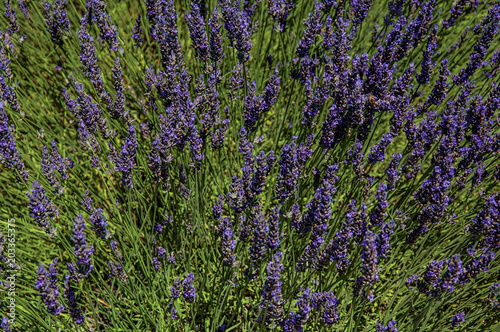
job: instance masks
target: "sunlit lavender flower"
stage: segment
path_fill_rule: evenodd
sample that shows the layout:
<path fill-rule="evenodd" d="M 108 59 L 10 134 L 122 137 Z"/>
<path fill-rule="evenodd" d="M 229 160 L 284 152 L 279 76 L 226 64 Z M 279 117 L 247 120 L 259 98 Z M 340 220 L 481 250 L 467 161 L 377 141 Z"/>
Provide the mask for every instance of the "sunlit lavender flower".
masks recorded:
<path fill-rule="evenodd" d="M 305 164 L 312 155 L 312 142 L 313 136 L 309 136 L 307 142 L 302 143 L 299 145 L 295 142 L 296 138 L 295 136 L 291 143 L 287 144 L 283 147 L 279 162 L 280 166 L 280 170 L 277 177 L 277 182 L 275 192 L 280 204 L 284 204 L 291 196 L 295 194 L 299 187 L 299 179 L 302 174 Z"/>
<path fill-rule="evenodd" d="M 323 292 L 313 293 L 311 301 L 311 306 L 322 313 L 321 321 L 328 325 L 332 325 L 332 324 L 336 323 L 339 317 L 338 311 L 338 307 L 339 301 L 334 294 L 332 290 L 331 292 Z"/>
<path fill-rule="evenodd" d="M 9 105 L 12 110 L 20 114 L 24 114 L 21 109 L 18 97 L 17 96 L 14 88 L 8 85 L 7 84 L 3 75 L 1 75 L 0 78 L 0 98 Z"/>
<path fill-rule="evenodd" d="M 94 42 L 94 38 L 90 36 L 87 30 L 87 19 L 85 15 L 81 18 L 81 26 L 78 33 L 78 36 L 80 40 L 80 60 L 85 77 L 90 78 L 93 84 L 99 92 L 103 92 L 103 84 L 101 76 L 101 70 L 97 63 L 98 58 L 96 52 Z"/>
<path fill-rule="evenodd" d="M 394 234 L 395 223 L 392 221 L 385 223 L 382 225 L 380 233 L 377 234 L 377 256 L 380 257 L 388 257 L 386 256 L 390 249 L 390 235 Z"/>
<path fill-rule="evenodd" d="M 365 238 L 362 243 L 362 250 L 361 255 L 362 261 L 362 265 L 361 269 L 362 273 L 361 279 L 357 282 L 368 287 L 374 285 L 379 279 L 377 262 L 378 264 L 377 254 L 378 250 L 376 240 L 376 234 L 370 231 L 366 231 Z M 373 290 L 369 289 L 365 296 L 369 302 L 374 300 Z"/>
<path fill-rule="evenodd" d="M 311 201 L 306 206 L 307 210 L 303 217 L 301 233 L 309 232 L 311 229 L 316 234 L 321 236 L 326 229 L 329 220 L 331 215 L 331 205 L 333 201 L 333 194 L 336 192 L 335 183 L 339 177 L 335 174 L 338 169 L 337 164 L 327 166 L 321 185 L 316 191 Z"/>
<path fill-rule="evenodd" d="M 93 266 L 91 263 L 91 257 L 94 250 L 93 246 L 89 246 L 86 240 L 86 236 L 84 232 L 85 227 L 85 221 L 81 213 L 75 219 L 73 227 L 73 235 L 72 240 L 75 244 L 74 252 L 78 260 L 76 269 L 72 263 L 70 268 L 76 275 L 76 277 L 80 279 L 89 275 L 93 268 Z"/>
<path fill-rule="evenodd" d="M 458 282 L 464 271 L 463 272 L 462 262 L 459 254 L 452 256 L 452 258 L 447 260 L 446 262 L 448 266 L 447 270 L 439 281 L 439 283 L 433 293 L 437 295 L 445 291 L 452 293 L 454 289 L 454 284 L 458 283 Z"/>
<path fill-rule="evenodd" d="M 57 256 L 49 266 L 49 271 L 47 271 L 45 266 L 42 263 L 39 267 L 36 272 L 38 276 L 36 280 L 35 287 L 39 292 L 38 296 L 40 296 L 47 307 L 47 312 L 54 315 L 58 315 L 65 309 L 63 305 L 59 303 L 59 286 L 57 283 L 57 263 L 58 259 Z"/>
<path fill-rule="evenodd" d="M 282 288 L 281 273 L 284 268 L 282 263 L 283 253 L 279 251 L 268 264 L 266 269 L 268 274 L 262 292 L 262 301 L 259 307 L 263 316 L 266 312 L 266 317 L 274 324 L 279 322 L 284 314 L 283 306 L 285 302 L 282 298 Z"/>
<path fill-rule="evenodd" d="M 368 162 L 374 164 L 372 163 L 380 162 L 385 160 L 385 151 L 388 145 L 392 142 L 393 138 L 390 132 L 386 134 L 383 134 L 383 136 L 381 140 L 376 144 L 370 148 L 370 154 L 368 154 L 367 160 Z"/>
<path fill-rule="evenodd" d="M 122 173 L 121 180 L 124 186 L 129 187 L 127 188 L 132 189 L 134 185 L 134 179 L 133 181 L 132 171 L 136 165 L 136 160 L 137 140 L 135 130 L 135 126 L 131 125 L 128 129 L 128 135 L 124 142 L 122 146 L 122 150 L 118 158 L 111 160 L 117 164 L 115 170 L 118 170 Z"/>
<path fill-rule="evenodd" d="M 67 306 L 70 316 L 74 320 L 76 324 L 80 325 L 84 322 L 85 318 L 82 313 L 82 311 L 76 300 L 75 292 L 71 285 L 71 277 L 66 274 L 64 284 L 64 296 L 67 301 Z"/>
<path fill-rule="evenodd" d="M 103 210 L 101 209 L 95 209 L 90 217 L 92 228 L 95 232 L 97 236 L 103 238 L 101 239 L 106 240 L 110 235 L 108 230 L 107 229 L 107 221 L 104 215 L 103 214 Z"/>
<path fill-rule="evenodd" d="M 208 60 L 209 54 L 209 47 L 208 38 L 205 29 L 205 22 L 200 12 L 200 8 L 197 4 L 193 4 L 192 9 L 185 17 L 189 30 L 191 38 L 192 43 L 191 44 L 195 51 L 196 56 L 205 61 Z"/>
<path fill-rule="evenodd" d="M 320 2 L 315 2 L 314 13 L 309 13 L 307 21 L 304 23 L 307 27 L 303 34 L 303 35 L 297 46 L 295 53 L 299 58 L 302 58 L 308 56 L 310 48 L 313 43 L 316 36 L 320 32 L 322 27 L 321 20 L 321 12 L 324 5 Z"/>
<path fill-rule="evenodd" d="M 250 59 L 250 52 L 252 45 L 250 38 L 250 27 L 244 10 L 240 10 L 238 6 L 232 4 L 230 0 L 219 0 L 219 6 L 220 6 L 226 32 L 232 44 L 236 49 L 239 62 L 244 63 Z"/>
<path fill-rule="evenodd" d="M 226 133 L 229 128 L 230 119 L 224 119 L 220 128 L 216 129 L 212 136 L 212 141 L 211 145 L 212 149 L 216 150 L 222 148 L 224 143 Z"/>
<path fill-rule="evenodd" d="M 24 0 L 18 0 L 19 8 L 23 14 L 24 14 L 25 18 L 31 21 L 32 20 L 30 16 L 29 10 L 28 9 L 24 3 Z"/>
<path fill-rule="evenodd" d="M 69 33 L 70 31 L 70 22 L 66 11 L 66 7 L 67 3 L 66 0 L 55 0 L 53 6 L 53 10 L 50 3 L 46 2 L 44 7 L 45 11 L 45 21 L 48 27 L 47 28 L 50 34 L 53 41 L 60 43 L 62 43 L 62 37 L 64 32 Z"/>
<path fill-rule="evenodd" d="M 9 319 L 6 317 L 2 317 L 2 320 L 0 322 L 0 329 L 1 327 L 4 331 L 5 332 L 12 332 L 12 329 L 9 323 Z"/>
<path fill-rule="evenodd" d="M 461 312 L 452 317 L 452 323 L 450 329 L 454 329 L 458 327 L 464 322 L 465 322 L 465 312 Z"/>
<path fill-rule="evenodd" d="M 113 105 L 113 114 L 115 118 L 119 118 L 121 116 L 126 120 L 128 120 L 128 116 L 125 113 L 125 97 L 124 92 L 122 72 L 121 67 L 120 60 L 118 56 L 114 62 L 114 67 L 111 69 L 113 74 L 113 83 L 116 93 L 116 100 Z"/>
<path fill-rule="evenodd" d="M 448 59 L 443 59 L 441 64 L 441 68 L 439 72 L 439 78 L 436 82 L 432 92 L 427 99 L 429 104 L 435 105 L 439 105 L 446 97 L 448 85 L 447 80 L 450 73 L 448 66 Z"/>
<path fill-rule="evenodd" d="M 87 10 L 90 15 L 89 20 L 90 24 L 97 23 L 100 31 L 99 37 L 104 41 L 108 42 L 112 51 L 118 51 L 119 42 L 118 38 L 118 34 L 116 26 L 112 24 L 111 19 L 109 15 L 105 13 L 105 9 L 107 5 L 103 0 L 88 0 L 87 3 Z"/>
<path fill-rule="evenodd" d="M 387 326 L 382 326 L 384 325 L 378 322 L 377 321 L 377 325 L 376 332 L 398 332 L 397 325 L 395 320 L 392 320 L 388 322 Z"/>
<path fill-rule="evenodd" d="M 0 47 L 0 68 L 4 73 L 6 79 L 8 80 L 12 80 L 13 76 L 12 71 L 10 67 L 10 60 L 6 53 L 6 51 L 4 47 Z"/>
<path fill-rule="evenodd" d="M 367 16 L 372 3 L 372 0 L 354 0 L 351 4 L 354 17 L 353 23 L 356 27 L 357 26 L 361 25 Z"/>
<path fill-rule="evenodd" d="M 189 303 L 193 303 L 195 300 L 196 294 L 196 290 L 193 284 L 195 277 L 193 273 L 189 273 L 183 281 L 182 283 L 183 291 L 182 296 L 184 297 L 185 301 Z"/>
<path fill-rule="evenodd" d="M 221 34 L 221 26 L 219 23 L 220 17 L 218 8 L 216 7 L 213 12 L 211 17 L 209 18 L 210 34 L 210 40 L 209 44 L 210 58 L 213 62 L 219 62 L 225 55 L 223 49 L 223 38 Z"/>
<path fill-rule="evenodd" d="M 492 17 L 492 22 L 484 27 L 484 31 L 479 40 L 473 47 L 473 53 L 469 56 L 470 61 L 465 68 L 461 69 L 458 75 L 452 77 L 455 84 L 464 84 L 475 72 L 481 65 L 484 59 L 491 44 L 493 39 L 498 32 L 500 19 L 500 15 L 496 15 Z"/>
<path fill-rule="evenodd" d="M 113 277 L 118 277 L 119 279 L 122 283 L 126 283 L 128 277 L 124 270 L 122 265 L 119 263 L 115 263 L 111 261 L 109 261 L 108 265 L 110 269 L 109 277 L 115 278 Z"/>
<path fill-rule="evenodd" d="M 52 150 L 50 155 L 46 146 L 43 147 L 42 159 L 41 163 L 42 169 L 42 174 L 47 180 L 51 186 L 58 189 L 58 193 L 61 193 L 61 185 L 57 179 L 55 173 L 57 170 L 61 175 L 62 179 L 66 179 L 68 175 L 67 174 L 67 169 L 72 167 L 73 163 L 69 157 L 63 158 L 60 155 L 57 150 L 56 142 L 54 140 L 52 143 Z"/>
<path fill-rule="evenodd" d="M 134 45 L 139 47 L 142 46 L 143 41 L 142 39 L 142 35 L 143 31 L 141 25 L 141 16 L 139 13 L 135 24 L 133 30 L 132 37 L 137 45 Z"/>
<path fill-rule="evenodd" d="M 284 324 L 284 331 L 297 331 L 302 332 L 306 324 L 309 319 L 311 311 L 311 292 L 308 287 L 299 298 L 296 303 L 296 307 L 298 308 L 297 312 L 291 312 L 290 317 Z"/>
<path fill-rule="evenodd" d="M 324 241 L 323 237 L 319 234 L 314 233 L 306 248 L 305 246 L 304 252 L 299 258 L 297 262 L 296 269 L 297 272 L 304 272 L 308 268 L 315 268 L 315 262 L 317 259 Z"/>
<path fill-rule="evenodd" d="M 272 17 L 274 22 L 273 29 L 278 32 L 282 32 L 285 31 L 287 18 L 289 17 L 291 9 L 295 6 L 291 1 L 287 0 L 273 0 L 268 2 L 268 12 Z"/>
<path fill-rule="evenodd" d="M 390 163 L 388 167 L 385 172 L 387 176 L 387 188 L 390 192 L 391 191 L 395 190 L 397 181 L 398 181 L 399 177 L 399 170 L 398 172 L 399 163 L 402 158 L 402 154 L 401 153 L 397 153 L 395 154 L 394 154 Z"/>
<path fill-rule="evenodd" d="M 437 35 L 438 25 L 436 25 L 431 31 L 429 35 L 428 34 L 428 39 L 427 46 L 423 54 L 423 58 L 421 66 L 421 70 L 420 74 L 416 76 L 416 79 L 419 84 L 425 84 L 429 83 L 432 72 L 434 65 L 432 62 L 432 58 L 434 54 L 434 52 L 437 48 Z"/>
<path fill-rule="evenodd" d="M 38 180 L 35 180 L 32 185 L 32 188 L 30 192 L 26 194 L 29 199 L 30 215 L 35 221 L 40 228 L 52 237 L 56 236 L 56 228 L 52 227 L 49 219 L 53 220 L 58 217 L 59 213 L 58 209 L 52 202 L 52 200 L 49 200 L 45 193 L 45 189 L 38 183 Z"/>
<path fill-rule="evenodd" d="M 383 222 L 387 214 L 388 203 L 387 198 L 387 185 L 383 184 L 382 183 L 377 190 L 377 194 L 375 195 L 378 201 L 375 209 L 370 215 L 369 214 L 371 223 L 377 226 L 381 225 Z"/>
<path fill-rule="evenodd" d="M 85 189 L 83 199 L 81 202 L 81 203 L 88 212 L 92 212 L 93 211 L 92 204 L 93 200 L 92 199 L 89 195 L 89 193 L 90 193 L 88 189 Z"/>
<path fill-rule="evenodd" d="M 489 251 L 484 253 L 483 253 L 478 257 L 473 259 L 463 266 L 463 274 L 461 274 L 459 279 L 461 284 L 465 284 L 469 282 L 474 278 L 477 278 L 480 273 L 486 272 L 489 268 L 491 263 L 495 257 L 495 252 Z"/>
<path fill-rule="evenodd" d="M 500 308 L 500 304 L 498 299 L 497 299 L 499 291 L 500 291 L 500 283 L 496 283 L 490 287 L 490 292 L 488 295 L 487 301 L 490 303 L 492 309 L 496 309 Z"/>
<path fill-rule="evenodd" d="M 218 199 L 215 205 L 213 206 L 212 211 L 212 217 L 216 220 L 220 219 L 223 211 L 224 203 L 223 199 L 223 195 L 222 194 L 218 196 Z"/>
<path fill-rule="evenodd" d="M 232 69 L 232 74 L 230 78 L 229 89 L 230 87 L 230 92 L 228 92 L 228 96 L 230 100 L 239 100 L 240 96 L 238 91 L 243 88 L 244 84 L 243 77 L 243 64 L 239 63 Z M 252 105 L 254 104 L 249 104 L 245 103 L 245 111 L 251 107 L 256 107 Z M 252 93 L 252 97 L 254 93 L 253 86 L 254 84 L 250 85 L 250 89 L 249 93 Z M 254 102 L 254 99 L 246 98 L 244 99 L 253 102 Z"/>
<path fill-rule="evenodd" d="M 253 245 L 249 248 L 250 256 L 253 261 L 259 261 L 263 256 L 267 248 L 266 245 L 266 236 L 269 230 L 269 225 L 261 209 L 257 207 L 254 216 L 254 221 L 253 219 L 254 227 L 253 233 L 254 237 L 254 241 Z"/>
<path fill-rule="evenodd" d="M 9 22 L 9 28 L 7 28 L 7 32 L 11 35 L 17 33 L 19 30 L 19 26 L 17 22 L 17 16 L 13 8 L 12 8 L 10 4 L 10 0 L 5 0 L 4 5 L 5 3 L 5 9 L 4 13 L 6 16 Z"/>
<path fill-rule="evenodd" d="M 443 21 L 443 26 L 447 27 L 445 28 L 450 28 L 456 20 L 460 17 L 463 12 L 464 7 L 467 1 L 465 0 L 460 0 L 456 2 L 455 2 L 451 9 L 450 10 L 450 18 Z"/>
<path fill-rule="evenodd" d="M 17 170 L 22 179 L 27 180 L 29 176 L 28 172 L 25 170 L 25 166 L 20 156 L 20 153 L 17 149 L 15 139 L 13 135 L 14 131 L 14 125 L 10 129 L 8 123 L 9 120 L 4 110 L 4 106 L 3 102 L 0 102 L 0 163 L 4 165 L 7 168 L 13 168 Z"/>

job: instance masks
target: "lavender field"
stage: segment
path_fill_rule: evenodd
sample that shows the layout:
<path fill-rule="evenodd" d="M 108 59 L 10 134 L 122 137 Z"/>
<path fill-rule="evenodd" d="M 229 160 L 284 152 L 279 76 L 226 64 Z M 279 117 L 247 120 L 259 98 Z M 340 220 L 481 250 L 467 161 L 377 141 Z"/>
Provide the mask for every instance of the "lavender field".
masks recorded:
<path fill-rule="evenodd" d="M 302 0 L 49 0 L 5 0 L 0 24 L 0 326 L 3 331 L 213 331 L 222 332 L 291 331 L 500 331 L 500 35 L 500 1 L 476 0 L 438 1 Z"/>

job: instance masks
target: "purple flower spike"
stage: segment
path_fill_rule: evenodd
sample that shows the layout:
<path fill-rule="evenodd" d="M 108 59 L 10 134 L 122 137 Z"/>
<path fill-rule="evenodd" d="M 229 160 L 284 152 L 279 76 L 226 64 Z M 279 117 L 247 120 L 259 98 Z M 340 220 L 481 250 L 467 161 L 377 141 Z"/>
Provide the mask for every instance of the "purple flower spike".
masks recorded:
<path fill-rule="evenodd" d="M 142 39 L 142 35 L 143 31 L 141 25 L 141 16 L 139 13 L 135 24 L 133 30 L 132 37 L 134 40 L 136 44 L 135 46 L 139 47 L 142 46 L 143 41 Z"/>
<path fill-rule="evenodd" d="M 9 127 L 7 115 L 4 110 L 4 103 L 0 101 L 0 163 L 4 165 L 7 168 L 12 168 L 17 170 L 22 179 L 27 180 L 29 176 L 28 172 L 25 169 L 24 163 L 21 158 L 21 153 L 17 149 L 14 136 L 13 137 L 14 130 L 14 126 Z"/>
<path fill-rule="evenodd" d="M 336 323 L 339 317 L 338 311 L 338 307 L 339 301 L 334 294 L 332 290 L 331 292 L 318 293 L 314 293 L 312 296 L 311 304 L 313 308 L 322 312 L 322 317 L 321 319 L 325 324 L 330 325 Z"/>
<path fill-rule="evenodd" d="M 183 291 L 182 296 L 184 297 L 185 301 L 189 303 L 193 303 L 195 300 L 196 294 L 196 290 L 192 283 L 194 282 L 195 278 L 194 274 L 193 273 L 189 273 L 183 281 L 182 283 Z"/>
<path fill-rule="evenodd" d="M 92 227 L 98 237 L 100 237 L 104 240 L 108 239 L 110 236 L 109 232 L 107 229 L 107 221 L 104 215 L 103 214 L 103 210 L 101 209 L 95 209 L 90 217 Z"/>
<path fill-rule="evenodd" d="M 294 6 L 291 0 L 273 0 L 268 2 L 268 14 L 270 14 L 274 21 L 273 28 L 276 32 L 281 32 L 285 31 L 287 18 L 289 17 L 290 13 Z"/>
<path fill-rule="evenodd" d="M 30 215 L 35 221 L 39 227 L 53 238 L 56 234 L 56 229 L 50 225 L 50 219 L 54 220 L 58 217 L 59 213 L 57 207 L 48 198 L 45 193 L 45 189 L 36 181 L 33 182 L 31 191 L 26 194 L 29 199 Z"/>
<path fill-rule="evenodd" d="M 378 322 L 377 323 L 376 332 L 398 332 L 397 325 L 395 320 L 392 320 L 388 322 L 387 326 L 382 326 L 384 325 Z"/>
<path fill-rule="evenodd" d="M 49 267 L 49 271 L 47 271 L 45 266 L 42 263 L 39 267 L 36 272 L 38 276 L 36 280 L 35 287 L 39 292 L 38 296 L 40 296 L 47 307 L 47 312 L 54 315 L 58 315 L 64 310 L 64 306 L 61 304 L 59 304 L 59 286 L 57 283 L 57 264 L 58 258 L 55 258 Z"/>
<path fill-rule="evenodd" d="M 268 276 L 267 276 L 262 293 L 262 301 L 259 307 L 263 315 L 266 311 L 266 322 L 270 321 L 272 325 L 280 321 L 280 320 L 284 314 L 283 306 L 285 302 L 282 298 L 282 288 L 281 273 L 284 268 L 282 262 L 283 255 L 282 252 L 278 252 L 268 264 L 267 269 Z"/>
<path fill-rule="evenodd" d="M 192 9 L 185 17 L 186 22 L 187 22 L 191 38 L 191 44 L 195 51 L 197 57 L 204 61 L 208 60 L 209 54 L 209 46 L 207 34 L 205 30 L 205 22 L 200 12 L 200 8 L 197 4 L 193 4 Z"/>
<path fill-rule="evenodd" d="M 71 285 L 71 277 L 68 275 L 66 275 L 64 285 L 64 296 L 67 300 L 68 310 L 71 317 L 75 322 L 75 323 L 79 325 L 83 324 L 85 318 L 82 313 L 82 311 L 76 300 L 75 292 Z"/>
<path fill-rule="evenodd" d="M 454 329 L 458 327 L 464 322 L 465 322 L 465 312 L 461 312 L 452 317 L 452 323 L 450 329 Z"/>
<path fill-rule="evenodd" d="M 315 37 L 320 32 L 322 27 L 321 20 L 321 12 L 324 5 L 320 2 L 315 2 L 314 12 L 309 14 L 308 18 L 305 24 L 307 27 L 303 34 L 303 36 L 299 42 L 296 49 L 295 54 L 300 58 L 308 56 L 310 48 L 314 42 Z"/>
<path fill-rule="evenodd" d="M 80 279 L 89 275 L 93 268 L 93 266 L 91 263 L 91 257 L 94 250 L 93 246 L 89 246 L 86 240 L 86 236 L 84 232 L 85 227 L 85 221 L 81 213 L 79 216 L 75 218 L 73 229 L 73 235 L 72 240 L 75 244 L 74 252 L 78 260 L 77 265 L 78 268 L 75 270 L 73 265 L 71 264 L 77 278 Z"/>

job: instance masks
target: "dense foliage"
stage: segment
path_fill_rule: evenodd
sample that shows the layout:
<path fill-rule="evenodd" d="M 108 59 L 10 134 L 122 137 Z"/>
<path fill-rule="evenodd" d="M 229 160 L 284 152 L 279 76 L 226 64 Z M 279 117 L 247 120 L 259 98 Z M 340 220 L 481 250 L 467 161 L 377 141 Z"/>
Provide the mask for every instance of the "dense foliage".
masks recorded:
<path fill-rule="evenodd" d="M 69 1 L 6 0 L 0 23 L 0 231 L 1 328 L 7 331 L 433 331 L 487 331 L 500 327 L 499 302 L 500 195 L 499 48 L 500 2 L 416 0 L 369 1 L 223 0 Z M 15 318 L 7 304 L 15 300 Z"/>

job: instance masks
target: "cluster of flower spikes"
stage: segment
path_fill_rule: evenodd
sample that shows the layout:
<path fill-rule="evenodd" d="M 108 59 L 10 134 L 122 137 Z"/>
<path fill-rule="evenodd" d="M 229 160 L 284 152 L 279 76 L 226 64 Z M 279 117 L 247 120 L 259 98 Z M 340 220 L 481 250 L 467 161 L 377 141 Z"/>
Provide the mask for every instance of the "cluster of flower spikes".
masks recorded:
<path fill-rule="evenodd" d="M 82 64 L 81 68 L 83 71 L 85 77 L 90 79 L 94 87 L 98 91 L 100 99 L 103 99 L 108 109 L 113 110 L 112 99 L 107 91 L 105 91 L 101 74 L 101 70 L 97 62 L 98 58 L 97 56 L 93 37 L 89 35 L 87 27 L 88 27 L 88 20 L 87 16 L 92 14 L 87 12 L 82 18 L 80 28 L 78 32 L 78 37 L 80 40 L 80 61 Z M 76 86 L 75 87 L 78 93 L 78 90 Z M 114 111 L 110 113 L 115 113 Z"/>
<path fill-rule="evenodd" d="M 70 30 L 70 23 L 66 9 L 67 1 L 65 0 L 55 0 L 52 6 L 49 2 L 46 2 L 44 7 L 45 11 L 45 21 L 48 27 L 47 28 L 50 34 L 53 41 L 62 44 L 63 40 L 62 38 L 65 32 L 69 34 Z"/>
<path fill-rule="evenodd" d="M 273 1 L 269 1 L 268 6 L 268 14 L 270 14 L 273 19 L 274 23 L 273 27 L 277 32 L 281 32 L 285 31 L 286 27 L 286 23 L 291 11 L 294 6 L 293 2 L 289 0 L 275 0 Z"/>
<path fill-rule="evenodd" d="M 290 312 L 290 317 L 283 323 L 283 331 L 288 332 L 296 331 L 300 332 L 304 330 L 305 325 L 313 313 L 313 309 L 321 314 L 321 322 L 327 325 L 331 325 L 337 322 L 338 318 L 339 318 L 338 309 L 339 300 L 335 296 L 333 292 L 318 292 L 311 295 L 311 291 L 308 287 L 300 297 L 296 303 L 297 311 L 295 312 Z"/>
<path fill-rule="evenodd" d="M 136 43 L 135 47 L 136 46 L 138 47 L 142 46 L 143 42 L 142 37 L 143 31 L 141 25 L 141 16 L 139 13 L 135 24 L 133 30 L 132 37 Z"/>
<path fill-rule="evenodd" d="M 431 296 L 438 297 L 447 292 L 452 293 L 457 285 L 464 285 L 472 280 L 472 278 L 477 278 L 479 274 L 487 271 L 495 256 L 494 252 L 490 251 L 481 253 L 478 257 L 474 257 L 465 264 L 463 263 L 459 254 L 453 256 L 446 260 L 447 268 L 446 273 L 442 273 L 444 261 L 433 261 L 427 266 L 425 274 L 422 276 L 414 274 L 407 279 L 406 286 L 417 286 L 418 291 Z"/>
<path fill-rule="evenodd" d="M 239 144 L 239 151 L 243 158 L 245 165 L 241 168 L 242 174 L 241 178 L 234 176 L 230 185 L 227 197 L 229 206 L 232 207 L 235 213 L 240 213 L 246 208 L 256 207 L 259 204 L 260 196 L 266 183 L 266 179 L 274 164 L 275 160 L 274 151 L 268 152 L 267 157 L 263 151 L 254 157 L 252 150 L 253 144 L 248 141 L 248 134 L 244 126 L 242 127 L 239 134 L 240 141 Z"/>
<path fill-rule="evenodd" d="M 108 42 L 112 51 L 118 51 L 119 42 L 118 38 L 118 34 L 116 26 L 112 24 L 111 19 L 109 15 L 105 13 L 105 9 L 107 5 L 104 0 L 87 0 L 86 7 L 88 15 L 87 19 L 88 19 L 89 24 L 97 24 L 99 28 L 100 32 L 99 38 L 104 41 Z"/>
<path fill-rule="evenodd" d="M 167 308 L 167 312 L 171 314 L 171 318 L 175 320 L 178 316 L 177 310 L 174 305 L 174 302 L 182 295 L 184 299 L 188 304 L 194 302 L 196 295 L 196 290 L 193 284 L 195 277 L 193 273 L 189 273 L 186 277 L 181 283 L 181 278 L 176 278 L 173 285 L 170 290 L 171 294 L 170 302 Z M 181 291 L 181 285 L 182 287 L 182 294 Z"/>
<path fill-rule="evenodd" d="M 239 62 L 244 63 L 250 59 L 250 53 L 252 46 L 251 37 L 252 31 L 251 26 L 251 18 L 253 11 L 240 10 L 240 5 L 238 1 L 226 0 L 219 0 L 218 3 L 220 7 L 225 29 L 228 37 L 233 47 L 236 49 Z"/>
<path fill-rule="evenodd" d="M 324 238 L 328 225 L 328 221 L 331 216 L 331 206 L 333 202 L 333 196 L 336 191 L 335 183 L 339 177 L 335 174 L 339 166 L 335 164 L 327 167 L 323 180 L 320 186 L 316 191 L 311 201 L 306 206 L 307 210 L 302 219 L 298 225 L 297 230 L 298 234 L 305 234 L 312 231 L 313 235 L 310 242 L 306 247 L 302 256 L 298 260 L 296 268 L 300 272 L 304 271 L 307 267 L 312 268 L 324 242 Z"/>
<path fill-rule="evenodd" d="M 107 227 L 107 222 L 106 218 L 103 214 L 103 210 L 100 208 L 93 208 L 92 203 L 92 199 L 89 195 L 89 190 L 87 189 L 84 191 L 83 200 L 80 202 L 90 215 L 90 220 L 92 225 L 92 229 L 93 229 L 96 235 L 104 240 L 108 239 L 111 235 Z"/>
<path fill-rule="evenodd" d="M 76 324 L 80 325 L 84 323 L 85 319 L 84 315 L 83 315 L 81 307 L 78 305 L 77 300 L 74 289 L 71 284 L 71 279 L 70 275 L 66 275 L 64 283 L 64 296 L 67 301 L 67 308 L 70 315 L 73 320 L 74 320 Z"/>
<path fill-rule="evenodd" d="M 254 132 L 257 128 L 256 124 L 261 119 L 261 115 L 269 111 L 272 105 L 276 103 L 278 93 L 280 89 L 280 82 L 278 67 L 276 67 L 273 75 L 271 76 L 263 94 L 256 97 L 256 82 L 254 81 L 248 84 L 249 90 L 247 95 L 244 100 L 244 104 L 245 108 L 243 114 L 245 128 L 249 132 Z"/>
<path fill-rule="evenodd" d="M 277 177 L 275 192 L 280 204 L 284 204 L 299 190 L 299 180 L 303 174 L 304 167 L 309 158 L 311 158 L 313 152 L 312 147 L 314 135 L 309 135 L 307 141 L 297 145 L 296 141 L 297 137 L 293 138 L 290 144 L 286 144 L 282 149 L 282 152 L 279 160 L 280 170 Z"/>
<path fill-rule="evenodd" d="M 396 320 L 392 320 L 387 323 L 387 326 L 385 326 L 379 322 L 377 322 L 376 332 L 398 332 Z"/>
<path fill-rule="evenodd" d="M 483 250 L 489 250 L 487 249 L 497 250 L 500 246 L 500 206 L 499 208 L 500 195 L 496 194 L 493 194 L 485 199 L 485 205 L 472 220 L 470 224 L 466 228 L 472 240 L 477 241 L 476 248 Z"/>

